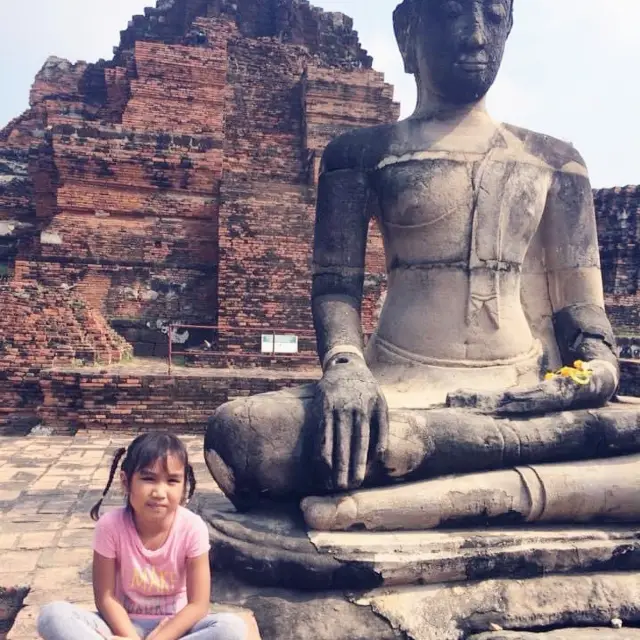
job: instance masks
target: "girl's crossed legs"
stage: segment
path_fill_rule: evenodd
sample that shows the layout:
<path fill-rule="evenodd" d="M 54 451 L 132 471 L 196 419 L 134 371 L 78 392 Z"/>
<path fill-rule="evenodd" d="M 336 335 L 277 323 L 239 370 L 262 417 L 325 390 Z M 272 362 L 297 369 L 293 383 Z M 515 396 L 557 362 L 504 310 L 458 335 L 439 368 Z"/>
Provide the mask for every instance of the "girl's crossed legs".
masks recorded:
<path fill-rule="evenodd" d="M 54 602 L 43 607 L 38 618 L 38 632 L 43 640 L 97 640 L 110 639 L 113 634 L 102 618 L 96 613 L 85 610 L 66 602 Z M 245 623 L 239 616 L 228 613 L 210 614 L 196 624 L 188 634 L 183 636 L 183 640 L 245 640 L 247 636 L 247 628 Z M 132 621 L 141 638 L 148 636 L 159 623 L 159 620 L 138 620 Z"/>

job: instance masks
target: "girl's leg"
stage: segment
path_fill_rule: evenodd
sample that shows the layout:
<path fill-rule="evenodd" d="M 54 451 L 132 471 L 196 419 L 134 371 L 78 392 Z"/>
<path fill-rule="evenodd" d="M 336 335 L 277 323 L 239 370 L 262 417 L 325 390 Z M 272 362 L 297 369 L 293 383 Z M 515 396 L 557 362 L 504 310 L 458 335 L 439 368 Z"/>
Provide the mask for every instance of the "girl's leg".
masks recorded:
<path fill-rule="evenodd" d="M 53 602 L 43 607 L 40 612 L 37 623 L 37 630 L 43 640 L 99 640 L 111 638 L 112 634 L 108 626 L 98 614 L 85 610 L 66 602 Z"/>
<path fill-rule="evenodd" d="M 242 618 L 234 614 L 228 613 L 209 614 L 194 626 L 189 634 L 183 637 L 186 640 L 246 640 L 248 632 L 246 624 Z"/>

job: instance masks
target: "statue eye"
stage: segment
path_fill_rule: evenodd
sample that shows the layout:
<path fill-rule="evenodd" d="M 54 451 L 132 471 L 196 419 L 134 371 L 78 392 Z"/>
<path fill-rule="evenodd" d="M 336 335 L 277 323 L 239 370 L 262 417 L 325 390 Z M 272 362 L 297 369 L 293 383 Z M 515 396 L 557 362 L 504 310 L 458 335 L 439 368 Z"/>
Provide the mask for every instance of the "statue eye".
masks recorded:
<path fill-rule="evenodd" d="M 496 23 L 500 23 L 507 18 L 507 10 L 503 4 L 493 3 L 488 6 L 487 13 L 490 20 Z"/>

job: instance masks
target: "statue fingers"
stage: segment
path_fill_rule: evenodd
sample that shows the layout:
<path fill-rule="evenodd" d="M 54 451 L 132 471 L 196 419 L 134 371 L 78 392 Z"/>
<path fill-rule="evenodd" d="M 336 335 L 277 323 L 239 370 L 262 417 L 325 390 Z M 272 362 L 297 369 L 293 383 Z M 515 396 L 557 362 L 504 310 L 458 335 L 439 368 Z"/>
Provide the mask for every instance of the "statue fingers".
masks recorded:
<path fill-rule="evenodd" d="M 547 381 L 535 386 L 526 388 L 511 390 L 503 394 L 496 408 L 496 414 L 524 414 L 541 413 L 561 410 L 571 405 L 573 399 L 573 395 L 567 385 L 557 384 L 553 381 Z"/>
<path fill-rule="evenodd" d="M 376 454 L 379 459 L 383 459 L 388 449 L 389 441 L 389 435 L 390 431 L 389 426 L 389 413 L 386 399 L 380 391 L 375 409 L 375 416 L 378 429 L 376 447 Z"/>
<path fill-rule="evenodd" d="M 594 360 L 585 364 L 584 368 L 592 373 L 589 386 L 592 392 L 599 398 L 605 401 L 610 399 L 614 395 L 619 383 L 619 371 L 614 365 L 607 361 L 599 360 Z"/>
<path fill-rule="evenodd" d="M 329 409 L 323 412 L 322 423 L 322 430 L 320 444 L 320 457 L 326 468 L 332 471 L 333 469 L 334 441 L 334 425 L 333 410 Z"/>
<path fill-rule="evenodd" d="M 349 488 L 349 471 L 351 456 L 352 424 L 353 418 L 351 410 L 345 411 L 334 410 L 334 449 L 335 453 L 334 480 L 334 488 L 341 490 L 345 490 Z"/>
<path fill-rule="evenodd" d="M 355 430 L 353 436 L 352 466 L 350 480 L 350 488 L 359 487 L 364 481 L 366 474 L 370 441 L 370 433 L 371 415 L 358 410 L 354 410 L 353 423 Z"/>

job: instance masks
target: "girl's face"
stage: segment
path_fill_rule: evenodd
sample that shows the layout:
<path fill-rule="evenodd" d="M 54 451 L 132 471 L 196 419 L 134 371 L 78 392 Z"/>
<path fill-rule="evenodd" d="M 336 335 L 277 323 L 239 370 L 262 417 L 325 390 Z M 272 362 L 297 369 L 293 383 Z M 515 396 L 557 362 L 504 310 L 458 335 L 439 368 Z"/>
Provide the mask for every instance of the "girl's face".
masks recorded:
<path fill-rule="evenodd" d="M 130 505 L 137 517 L 147 520 L 161 521 L 168 517 L 173 515 L 183 501 L 185 493 L 185 468 L 183 463 L 170 453 L 165 460 L 160 459 L 155 461 L 154 466 L 138 470 L 134 473 L 129 486 L 127 486 L 126 477 L 123 477 L 123 483 L 128 492 Z"/>

